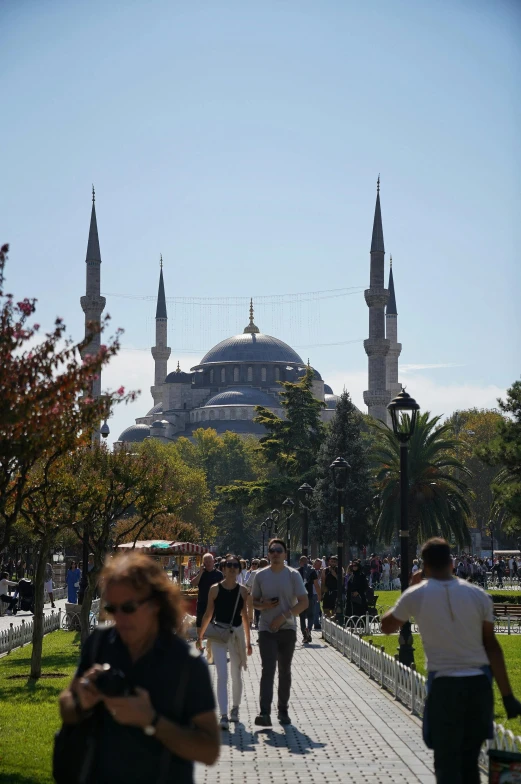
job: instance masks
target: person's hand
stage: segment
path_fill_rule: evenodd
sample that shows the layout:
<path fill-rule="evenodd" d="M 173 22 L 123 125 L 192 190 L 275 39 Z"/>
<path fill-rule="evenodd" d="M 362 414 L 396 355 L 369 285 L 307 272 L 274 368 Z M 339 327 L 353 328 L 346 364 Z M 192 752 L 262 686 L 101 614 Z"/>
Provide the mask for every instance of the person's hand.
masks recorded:
<path fill-rule="evenodd" d="M 253 645 L 249 644 L 247 646 L 247 655 L 250 656 L 251 656 L 253 651 L 252 650 L 252 646 Z"/>
<path fill-rule="evenodd" d="M 96 664 L 84 673 L 82 677 L 78 679 L 73 688 L 77 695 L 83 711 L 88 711 L 101 701 L 103 696 L 100 691 L 96 688 L 95 683 L 96 679 L 103 668 L 101 664 Z"/>
<path fill-rule="evenodd" d="M 521 716 L 521 702 L 515 698 L 513 694 L 503 697 L 503 702 L 507 715 L 508 719 L 512 719 L 518 716 Z"/>
<path fill-rule="evenodd" d="M 202 638 L 198 638 L 196 642 L 196 648 L 201 651 L 203 650 L 203 642 Z"/>
<path fill-rule="evenodd" d="M 155 714 L 148 691 L 141 688 L 136 688 L 136 695 L 125 697 L 104 698 L 105 705 L 116 722 L 120 724 L 141 727 L 145 727 L 151 724 Z"/>
<path fill-rule="evenodd" d="M 359 596 L 359 593 L 357 592 L 352 592 L 352 596 L 356 596 L 355 597 Z"/>
<path fill-rule="evenodd" d="M 279 603 L 278 599 L 274 601 L 270 599 L 263 599 L 262 601 L 263 609 L 267 610 L 268 609 L 272 609 L 276 607 Z"/>
<path fill-rule="evenodd" d="M 278 631 L 279 629 L 285 621 L 286 619 L 284 615 L 280 615 L 275 618 L 270 625 L 270 630 L 273 631 Z"/>

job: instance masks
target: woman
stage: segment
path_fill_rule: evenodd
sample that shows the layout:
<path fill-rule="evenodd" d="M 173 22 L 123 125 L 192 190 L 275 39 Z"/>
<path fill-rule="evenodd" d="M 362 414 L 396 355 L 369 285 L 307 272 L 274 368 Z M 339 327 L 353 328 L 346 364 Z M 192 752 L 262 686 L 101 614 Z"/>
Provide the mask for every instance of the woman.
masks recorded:
<path fill-rule="evenodd" d="M 349 617 L 353 617 L 353 622 L 357 622 L 358 618 L 365 615 L 367 611 L 367 605 L 366 592 L 369 587 L 367 579 L 360 567 L 360 561 L 354 561 L 351 566 L 352 572 L 347 580 L 346 589 L 346 613 Z"/>
<path fill-rule="evenodd" d="M 239 707 L 242 695 L 242 668 L 246 669 L 247 659 L 252 653 L 247 605 L 248 590 L 237 581 L 241 568 L 239 558 L 229 553 L 224 560 L 224 580 L 210 588 L 207 609 L 198 633 L 197 647 L 202 650 L 203 637 L 212 619 L 222 627 L 232 627 L 227 643 L 212 639 L 212 647 L 214 662 L 217 672 L 217 696 L 221 716 L 220 725 L 223 730 L 229 730 L 229 722 L 239 722 Z M 232 687 L 232 710 L 228 720 L 228 678 L 227 661 L 229 653 Z"/>
<path fill-rule="evenodd" d="M 70 561 L 66 575 L 66 579 L 68 594 L 68 603 L 77 604 L 77 596 L 81 574 L 81 570 L 77 567 L 77 563 L 74 561 Z"/>
<path fill-rule="evenodd" d="M 382 566 L 382 582 L 384 590 L 390 590 L 390 564 L 388 558 L 384 558 Z"/>
<path fill-rule="evenodd" d="M 325 616 L 328 617 L 332 617 L 335 613 L 338 588 L 338 581 L 337 577 L 338 567 L 337 568 L 338 560 L 336 556 L 331 556 L 329 560 L 329 566 L 323 570 L 323 574 L 321 584 L 324 588 L 322 609 Z"/>
<path fill-rule="evenodd" d="M 179 589 L 169 580 L 160 564 L 148 556 L 135 552 L 113 557 L 107 563 L 101 575 L 102 597 L 105 612 L 114 619 L 114 625 L 94 631 L 84 644 L 77 672 L 69 688 L 60 695 L 60 711 L 65 725 L 78 723 L 93 715 L 98 729 L 93 758 L 86 780 L 90 784 L 146 784 L 158 782 L 165 784 L 193 784 L 193 761 L 213 765 L 219 753 L 219 733 L 215 713 L 215 703 L 207 666 L 181 636 L 184 611 Z M 108 696 L 110 679 L 125 687 L 126 696 Z"/>

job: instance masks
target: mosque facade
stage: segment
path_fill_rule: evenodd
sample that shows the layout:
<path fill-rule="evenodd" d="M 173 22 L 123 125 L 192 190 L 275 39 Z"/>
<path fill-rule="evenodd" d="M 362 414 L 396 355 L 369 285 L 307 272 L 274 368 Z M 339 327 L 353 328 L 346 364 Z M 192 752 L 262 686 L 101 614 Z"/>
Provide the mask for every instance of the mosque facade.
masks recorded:
<path fill-rule="evenodd" d="M 281 382 L 296 381 L 304 375 L 307 365 L 295 350 L 278 338 L 262 333 L 255 323 L 253 301 L 250 302 L 249 322 L 240 334 L 225 339 L 209 350 L 198 364 L 186 371 L 178 363 L 175 370 L 168 372 L 168 361 L 172 351 L 167 345 L 168 319 L 163 270 L 161 261 L 156 313 L 156 339 L 151 351 L 154 361 L 154 378 L 151 390 L 153 404 L 149 411 L 122 432 L 114 447 L 120 448 L 127 443 L 140 442 L 149 437 L 167 441 L 183 436 L 190 438 L 197 428 L 214 428 L 219 434 L 228 431 L 259 436 L 265 432 L 263 427 L 254 421 L 257 406 L 265 406 L 282 418 L 283 412 L 280 402 Z M 370 256 L 370 287 L 364 292 L 369 311 L 369 338 L 363 343 L 368 357 L 368 390 L 363 394 L 369 415 L 387 422 L 387 403 L 402 389 L 398 379 L 398 361 L 402 345 L 397 342 L 397 312 L 391 261 L 388 288 L 384 287 L 384 246 L 378 181 Z M 87 321 L 100 321 L 105 302 L 100 293 L 100 270 L 101 260 L 94 195 L 94 190 L 87 253 L 87 279 L 86 294 L 80 301 Z M 325 403 L 321 418 L 326 422 L 333 418 L 338 398 L 313 367 L 312 389 L 315 397 Z"/>

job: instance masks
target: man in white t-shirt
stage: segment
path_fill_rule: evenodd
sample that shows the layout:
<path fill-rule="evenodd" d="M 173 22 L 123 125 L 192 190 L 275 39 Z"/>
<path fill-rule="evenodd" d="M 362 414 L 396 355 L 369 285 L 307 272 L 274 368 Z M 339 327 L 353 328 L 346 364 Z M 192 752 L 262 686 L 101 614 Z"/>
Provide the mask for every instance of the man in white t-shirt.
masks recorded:
<path fill-rule="evenodd" d="M 382 619 L 382 631 L 386 634 L 396 633 L 407 619 L 413 617 L 418 625 L 425 650 L 428 673 L 428 695 L 424 712 L 424 738 L 429 748 L 433 748 L 437 784 L 480 784 L 478 759 L 482 743 L 491 736 L 493 716 L 492 674 L 496 681 L 509 719 L 521 714 L 521 704 L 512 694 L 501 647 L 495 637 L 492 598 L 477 586 L 452 576 L 452 563 L 448 542 L 437 538 L 428 541 L 422 551 L 425 580 L 404 592 L 396 604 Z"/>

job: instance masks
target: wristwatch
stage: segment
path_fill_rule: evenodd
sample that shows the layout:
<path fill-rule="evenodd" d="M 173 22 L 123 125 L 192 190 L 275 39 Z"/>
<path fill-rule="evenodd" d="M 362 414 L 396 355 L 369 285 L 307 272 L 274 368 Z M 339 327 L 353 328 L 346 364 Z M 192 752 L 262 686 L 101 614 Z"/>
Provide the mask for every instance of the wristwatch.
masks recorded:
<path fill-rule="evenodd" d="M 143 728 L 144 733 L 148 736 L 153 737 L 156 733 L 156 727 L 160 717 L 156 710 L 152 721 L 148 725 Z"/>

